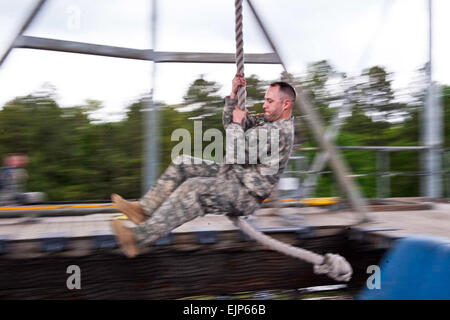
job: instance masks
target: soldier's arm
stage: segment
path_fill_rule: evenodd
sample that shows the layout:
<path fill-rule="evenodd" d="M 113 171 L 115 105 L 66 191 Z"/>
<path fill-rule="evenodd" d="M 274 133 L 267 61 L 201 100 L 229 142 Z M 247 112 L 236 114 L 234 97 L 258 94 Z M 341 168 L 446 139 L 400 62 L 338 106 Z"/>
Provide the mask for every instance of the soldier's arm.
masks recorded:
<path fill-rule="evenodd" d="M 292 125 L 287 123 L 286 125 L 274 125 L 269 123 L 264 125 L 260 130 L 264 129 L 267 134 L 258 135 L 258 145 L 266 145 L 266 152 L 259 150 L 259 160 L 261 164 L 260 169 L 264 171 L 266 175 L 278 175 L 283 172 L 292 150 L 293 140 L 293 136 Z"/>
<path fill-rule="evenodd" d="M 256 164 L 258 155 L 257 150 L 257 128 L 252 128 L 246 131 L 244 131 L 243 125 L 238 123 L 232 122 L 226 128 L 226 162 L 229 164 Z"/>
<path fill-rule="evenodd" d="M 237 148 L 241 145 L 241 150 L 245 145 L 245 163 L 254 164 L 256 170 L 249 170 L 239 175 L 239 169 L 237 173 L 243 184 L 260 197 L 264 199 L 268 197 L 277 183 L 281 173 L 285 166 L 289 156 L 292 137 L 288 129 L 269 123 L 264 123 L 266 124 L 249 129 L 244 134 L 250 138 L 253 135 L 253 142 L 249 142 L 247 138 L 245 143 L 239 143 L 239 138 L 244 136 L 243 129 L 239 126 L 232 124 L 227 132 L 227 142 L 226 161 L 236 161 L 241 160 L 235 154 Z M 233 141 L 234 137 L 238 144 L 228 142 Z M 230 154 L 235 157 L 230 159 Z"/>
<path fill-rule="evenodd" d="M 225 98 L 225 104 L 223 112 L 223 117 L 222 117 L 224 128 L 227 129 L 229 125 L 233 123 L 233 112 L 234 108 L 237 104 L 237 98 L 233 99 L 228 96 L 226 97 Z M 247 115 L 240 125 L 244 131 L 245 131 L 256 126 L 257 122 L 257 117 L 254 115 Z"/>
<path fill-rule="evenodd" d="M 223 115 L 223 124 L 225 129 L 227 129 L 229 125 L 233 123 L 233 111 L 238 102 L 237 96 L 239 88 L 246 87 L 246 80 L 243 74 L 238 72 L 235 76 L 232 81 L 232 89 L 230 95 L 225 98 L 225 105 Z M 241 121 L 237 124 L 240 125 L 244 131 L 255 126 L 258 120 L 253 116 L 247 116 Z"/>
<path fill-rule="evenodd" d="M 242 123 L 242 125 L 244 129 L 244 131 L 245 131 L 251 128 L 255 127 L 258 122 L 257 116 L 253 114 L 249 115 L 248 114 Z"/>
<path fill-rule="evenodd" d="M 229 125 L 233 122 L 233 111 L 234 107 L 237 103 L 237 99 L 231 99 L 230 96 L 226 96 L 228 97 L 225 97 L 225 104 L 222 117 L 224 129 L 227 129 Z"/>

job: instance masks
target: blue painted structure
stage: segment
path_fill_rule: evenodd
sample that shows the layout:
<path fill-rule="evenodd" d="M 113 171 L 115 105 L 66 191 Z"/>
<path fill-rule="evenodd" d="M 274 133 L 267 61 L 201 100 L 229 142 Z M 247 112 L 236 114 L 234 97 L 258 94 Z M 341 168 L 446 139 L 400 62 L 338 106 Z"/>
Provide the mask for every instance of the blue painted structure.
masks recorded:
<path fill-rule="evenodd" d="M 369 289 L 366 287 L 360 294 L 358 299 L 363 300 L 450 300 L 450 238 L 444 238 L 426 235 L 417 235 L 401 239 L 396 242 L 394 246 L 384 257 L 380 265 L 381 277 L 381 289 Z"/>

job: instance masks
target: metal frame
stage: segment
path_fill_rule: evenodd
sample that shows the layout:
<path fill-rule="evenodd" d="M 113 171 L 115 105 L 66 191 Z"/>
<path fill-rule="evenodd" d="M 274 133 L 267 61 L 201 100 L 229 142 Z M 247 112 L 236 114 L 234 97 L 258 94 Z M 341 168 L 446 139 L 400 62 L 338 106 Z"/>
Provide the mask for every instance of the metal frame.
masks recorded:
<path fill-rule="evenodd" d="M 14 39 L 0 60 L 0 67 L 13 48 L 22 48 L 46 50 L 111 57 L 153 61 L 155 67 L 152 74 L 152 86 L 148 103 L 146 122 L 146 138 L 145 153 L 147 161 L 144 170 L 144 184 L 146 190 L 155 182 L 158 169 L 157 153 L 158 149 L 158 142 L 153 139 L 158 126 L 158 110 L 153 101 L 155 73 L 157 63 L 181 62 L 186 63 L 235 63 L 235 55 L 228 53 L 160 52 L 154 50 L 156 46 L 156 31 L 157 1 L 153 0 L 153 11 L 151 24 L 153 49 L 142 50 L 127 48 L 69 41 L 26 36 L 23 35 L 47 0 L 40 0 L 30 13 Z M 323 136 L 325 131 L 317 113 L 313 108 L 309 100 L 303 92 L 301 87 L 297 87 L 298 100 L 296 104 L 310 125 L 314 136 L 328 156 L 330 164 L 341 186 L 347 194 L 355 210 L 361 214 L 361 221 L 367 220 L 367 212 L 366 205 L 355 183 L 350 179 L 347 167 L 338 154 L 335 146 Z M 284 70 L 288 72 L 285 64 L 281 58 L 276 47 L 254 7 L 251 0 L 247 0 L 250 9 L 273 52 L 262 54 L 245 54 L 245 63 L 266 64 L 281 64 Z M 436 130 L 431 124 L 431 129 L 434 135 L 426 134 L 426 147 L 417 147 L 428 152 L 429 156 L 427 160 L 429 176 L 427 180 L 427 194 L 431 197 L 435 197 L 439 192 L 431 190 L 436 183 L 436 173 L 439 166 L 434 157 L 439 143 L 430 137 L 436 138 Z M 430 66 L 429 70 L 430 80 L 430 102 L 432 97 L 431 72 L 431 8 L 432 0 L 429 0 L 430 20 Z M 430 115 L 436 114 L 437 108 L 427 107 L 427 122 Z M 393 147 L 383 147 L 385 151 Z M 430 128 L 431 120 L 428 125 Z"/>
<path fill-rule="evenodd" d="M 12 48 L 19 48 L 45 50 L 60 52 L 84 54 L 120 58 L 151 61 L 157 63 L 235 63 L 235 55 L 232 53 L 214 53 L 192 52 L 179 52 L 157 51 L 150 49 L 137 49 L 122 47 L 103 45 L 45 38 L 19 35 L 15 40 Z M 245 54 L 246 63 L 253 64 L 279 64 L 280 62 L 276 55 L 272 53 L 265 53 L 261 54 Z"/>
<path fill-rule="evenodd" d="M 159 171 L 159 162 L 160 158 L 159 151 L 160 139 L 159 131 L 160 133 L 159 122 L 159 105 L 154 103 L 154 95 L 157 64 L 153 62 L 153 67 L 151 75 L 151 90 L 146 102 L 146 111 L 144 114 L 143 130 L 144 134 L 144 141 L 146 141 L 143 146 L 144 162 L 142 173 L 142 178 L 141 191 L 143 195 L 156 183 Z M 157 6 L 157 0 L 152 0 L 151 32 L 152 49 L 156 48 Z"/>
<path fill-rule="evenodd" d="M 347 95 L 344 100 L 343 104 L 340 108 L 332 120 L 330 125 L 325 132 L 324 139 L 334 142 L 338 134 L 340 129 L 345 122 L 345 121 L 341 116 L 347 113 L 350 109 L 349 96 Z M 322 170 L 325 166 L 329 158 L 328 152 L 319 152 L 315 157 L 311 165 L 310 171 L 314 172 L 318 172 Z M 311 175 L 307 177 L 302 186 L 304 190 L 300 193 L 305 197 L 309 197 L 312 192 L 317 186 L 318 175 Z"/>
<path fill-rule="evenodd" d="M 428 51 L 429 57 L 427 73 L 428 77 L 428 92 L 427 92 L 425 109 L 423 113 L 424 120 L 423 135 L 423 144 L 427 146 L 428 150 L 423 154 L 424 164 L 424 170 L 428 173 L 425 177 L 422 187 L 422 193 L 429 198 L 440 198 L 442 195 L 442 161 L 440 151 L 439 151 L 442 146 L 443 139 L 442 122 L 442 110 L 439 99 L 437 97 L 438 86 L 433 81 L 433 39 L 432 34 L 433 30 L 432 25 L 433 20 L 432 18 L 433 0 L 428 0 L 428 15 L 429 31 L 428 35 L 429 41 Z"/>
<path fill-rule="evenodd" d="M 157 0 L 152 0 L 152 14 L 151 23 L 152 45 L 153 49 L 137 49 L 71 41 L 28 36 L 23 35 L 43 7 L 47 0 L 40 0 L 30 12 L 24 23 L 7 49 L 0 59 L 0 67 L 14 48 L 45 50 L 60 52 L 92 55 L 119 58 L 149 61 L 154 62 L 151 78 L 151 85 L 150 94 L 146 100 L 146 105 L 144 125 L 145 142 L 144 149 L 145 161 L 143 171 L 143 188 L 142 192 L 145 193 L 157 180 L 159 169 L 159 143 L 155 137 L 158 137 L 159 129 L 159 120 L 158 105 L 153 102 L 156 74 L 156 64 L 162 63 L 235 63 L 235 53 L 178 52 L 156 51 L 157 9 Z M 276 53 L 263 53 L 261 54 L 245 54 L 244 59 L 247 64 L 283 64 Z"/>
<path fill-rule="evenodd" d="M 234 59 L 230 59 L 230 54 L 195 54 L 186 60 L 186 53 L 160 53 L 150 50 L 140 50 L 67 41 L 23 36 L 24 33 L 47 0 L 40 0 L 29 15 L 24 24 L 0 61 L 0 67 L 13 48 L 28 48 L 66 52 L 90 54 L 155 61 L 155 64 L 162 61 L 166 58 L 165 62 L 227 63 L 235 63 Z M 338 155 L 334 146 L 323 137 L 324 130 L 318 115 L 312 107 L 310 102 L 300 87 L 297 87 L 298 100 L 296 104 L 300 111 L 305 114 L 315 137 L 322 147 L 329 155 L 331 164 L 339 182 L 348 195 L 355 210 L 361 214 L 361 221 L 367 221 L 367 206 L 354 182 L 349 178 L 348 169 Z M 246 0 L 260 28 L 273 51 L 272 55 L 268 55 L 273 59 L 268 59 L 267 54 L 245 55 L 246 63 L 259 62 L 281 64 L 284 70 L 288 73 L 286 66 L 281 58 L 275 45 L 250 0 Z M 147 188 L 156 182 L 156 175 L 158 171 L 157 153 L 158 142 L 152 139 L 145 144 L 145 155 L 149 155 L 144 170 L 144 184 Z M 153 87 L 148 104 L 149 110 L 146 122 L 150 127 L 146 131 L 146 138 L 150 137 L 158 127 L 157 109 L 152 102 L 152 97 L 154 93 Z M 155 45 L 156 23 L 156 0 L 153 0 L 152 30 L 154 37 L 152 41 Z M 264 59 L 258 59 L 251 61 L 256 57 L 264 57 Z"/>
<path fill-rule="evenodd" d="M 359 173 L 350 174 L 349 176 L 354 178 L 361 177 L 373 176 L 377 177 L 376 188 L 377 194 L 377 198 L 390 198 L 390 177 L 397 176 L 426 176 L 428 172 L 396 172 L 390 171 L 390 159 L 389 155 L 391 152 L 412 151 L 426 152 L 429 148 L 425 146 L 335 146 L 339 150 L 363 150 L 376 152 L 376 173 L 357 174 Z M 310 170 L 306 171 L 299 170 L 293 171 L 285 171 L 284 174 L 294 174 L 311 175 L 306 177 L 304 181 L 301 185 L 302 190 L 310 188 L 310 193 L 317 184 L 311 185 L 308 183 L 311 176 L 317 179 L 320 175 L 332 173 L 332 171 L 323 171 L 322 167 L 317 169 L 313 164 Z M 322 148 L 314 147 L 309 147 L 301 148 L 296 147 L 295 150 L 302 151 L 320 151 Z M 290 160 L 302 160 L 306 157 L 300 156 L 291 156 Z M 303 190 L 300 197 L 306 197 L 311 195 L 309 194 L 305 194 Z M 442 170 L 441 174 L 445 175 L 447 170 Z M 438 152 L 449 152 L 443 149 Z"/>
<path fill-rule="evenodd" d="M 346 194 L 354 210 L 359 214 L 359 223 L 369 222 L 368 213 L 368 206 L 354 180 L 351 179 L 348 168 L 338 153 L 333 143 L 327 140 L 324 135 L 325 131 L 319 115 L 317 111 L 313 107 L 310 100 L 304 92 L 301 86 L 296 86 L 297 99 L 295 105 L 306 118 L 314 137 L 321 147 L 329 156 L 329 162 L 340 186 Z M 283 68 L 287 75 L 290 74 L 287 69 L 285 64 L 281 58 L 275 45 L 250 0 L 247 0 L 251 10 L 258 24 L 271 47 L 274 53 L 276 53 L 282 63 Z"/>
<path fill-rule="evenodd" d="M 0 67 L 14 48 L 21 48 L 45 50 L 61 52 L 84 54 L 131 59 L 151 61 L 157 63 L 235 63 L 235 57 L 234 53 L 214 53 L 192 52 L 177 52 L 157 51 L 150 49 L 137 49 L 87 43 L 70 41 L 28 36 L 24 36 L 23 34 L 31 24 L 38 13 L 40 12 L 47 0 L 40 0 L 32 10 L 18 32 L 16 36 L 0 59 Z M 276 53 L 264 53 L 262 54 L 245 54 L 245 62 L 251 64 L 282 64 Z M 155 9 L 152 18 L 152 23 L 153 45 L 155 44 L 156 16 Z M 156 8 L 156 0 L 153 0 L 153 8 Z"/>
<path fill-rule="evenodd" d="M 426 146 L 334 146 L 338 149 L 346 150 L 365 150 L 386 151 L 402 151 L 423 150 L 427 150 L 430 148 Z M 303 151 L 309 151 L 320 150 L 320 148 L 316 147 L 295 147 L 296 150 Z"/>
<path fill-rule="evenodd" d="M 5 52 L 2 56 L 0 60 L 0 66 L 1 66 L 15 46 L 15 44 L 22 35 L 28 28 L 37 14 L 38 14 L 47 0 L 39 0 L 39 1 L 32 10 L 24 22 L 13 40 Z"/>

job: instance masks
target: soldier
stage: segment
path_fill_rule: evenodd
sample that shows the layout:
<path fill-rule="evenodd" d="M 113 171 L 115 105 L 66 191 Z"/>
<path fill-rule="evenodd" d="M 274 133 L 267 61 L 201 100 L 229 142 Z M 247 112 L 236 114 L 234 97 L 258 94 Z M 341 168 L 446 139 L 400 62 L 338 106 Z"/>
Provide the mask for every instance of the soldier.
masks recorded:
<path fill-rule="evenodd" d="M 125 254 L 129 257 L 135 257 L 139 252 L 139 246 L 149 244 L 166 235 L 179 226 L 197 217 L 208 214 L 251 215 L 271 193 L 286 165 L 292 149 L 294 137 L 294 127 L 292 111 L 296 96 L 295 90 L 285 82 L 272 82 L 265 95 L 264 114 L 249 115 L 247 110 L 241 110 L 237 105 L 237 90 L 247 85 L 242 73 L 237 73 L 232 82 L 232 92 L 225 100 L 223 115 L 223 124 L 226 131 L 226 162 L 219 164 L 204 159 L 194 163 L 194 158 L 184 155 L 175 159 L 158 180 L 150 191 L 137 202 L 128 202 L 115 193 L 111 198 L 121 212 L 137 225 L 134 229 L 126 226 L 123 220 L 112 220 L 112 227 Z"/>
<path fill-rule="evenodd" d="M 28 177 L 26 170 L 24 168 L 28 162 L 28 157 L 23 154 L 12 154 L 5 157 L 3 161 L 3 167 L 0 168 L 0 205 L 12 205 L 25 203 L 26 193 L 24 193 L 24 186 Z"/>

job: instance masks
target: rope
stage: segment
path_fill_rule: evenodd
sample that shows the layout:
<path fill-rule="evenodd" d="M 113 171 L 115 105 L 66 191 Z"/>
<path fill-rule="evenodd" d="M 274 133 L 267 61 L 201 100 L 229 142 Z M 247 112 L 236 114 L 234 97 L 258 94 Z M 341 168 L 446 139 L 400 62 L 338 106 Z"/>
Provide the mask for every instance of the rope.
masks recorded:
<path fill-rule="evenodd" d="M 242 0 L 235 0 L 235 28 L 236 50 L 236 62 L 237 72 L 244 74 L 244 61 L 243 38 L 243 29 Z M 238 101 L 238 105 L 242 111 L 245 109 L 246 97 L 246 87 L 239 87 L 237 95 Z"/>
<path fill-rule="evenodd" d="M 241 229 L 246 234 L 263 245 L 271 249 L 289 256 L 305 261 L 314 265 L 314 270 L 315 274 L 326 274 L 333 279 L 337 281 L 343 281 L 347 282 L 351 279 L 352 273 L 352 269 L 349 263 L 342 256 L 335 254 L 327 254 L 323 256 L 310 251 L 286 244 L 272 238 L 255 229 L 247 222 L 243 219 L 233 217 L 232 219 L 235 225 Z M 243 28 L 242 5 L 242 0 L 235 0 L 235 17 L 236 51 L 236 60 L 237 72 L 244 74 Z M 238 105 L 242 110 L 245 109 L 245 105 L 246 91 L 245 87 L 240 87 L 238 91 Z"/>
<path fill-rule="evenodd" d="M 257 230 L 246 221 L 243 219 L 233 218 L 233 222 L 237 226 L 246 234 L 263 245 L 271 249 L 289 256 L 305 261 L 314 265 L 314 274 L 326 274 L 331 278 L 337 281 L 342 281 L 347 282 L 351 279 L 352 273 L 351 265 L 341 256 L 337 254 L 331 254 L 329 253 L 324 256 L 315 253 L 301 248 L 295 247 L 279 241 L 268 236 Z"/>

